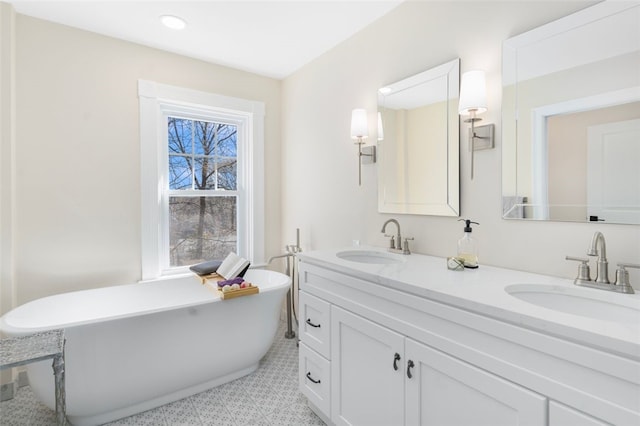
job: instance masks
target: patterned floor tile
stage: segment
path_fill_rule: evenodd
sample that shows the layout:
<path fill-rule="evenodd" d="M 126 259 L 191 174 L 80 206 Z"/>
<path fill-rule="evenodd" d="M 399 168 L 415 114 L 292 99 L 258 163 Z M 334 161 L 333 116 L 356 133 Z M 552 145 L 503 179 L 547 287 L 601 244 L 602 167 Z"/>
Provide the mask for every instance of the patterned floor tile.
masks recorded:
<path fill-rule="evenodd" d="M 285 407 L 276 411 L 266 416 L 267 420 L 273 425 L 300 425 L 302 422 L 302 418 L 293 410 L 289 407 Z"/>
<path fill-rule="evenodd" d="M 106 424 L 105 426 L 171 426 L 165 420 L 164 413 L 158 409 L 154 409 L 128 417 Z"/>
<path fill-rule="evenodd" d="M 201 425 L 201 420 L 191 399 L 190 398 L 187 398 L 165 405 L 159 408 L 163 412 L 166 423 L 172 426 L 183 426 L 195 425 L 193 426 Z"/>
<path fill-rule="evenodd" d="M 325 426 L 325 424 L 323 420 L 307 407 L 308 411 L 308 412 L 301 416 L 302 420 L 301 426 Z"/>
<path fill-rule="evenodd" d="M 232 400 L 225 400 L 224 406 L 239 424 L 244 424 L 262 416 L 263 414 L 248 395 L 244 394 Z"/>
<path fill-rule="evenodd" d="M 254 388 L 248 391 L 249 396 L 255 405 L 264 415 L 271 413 L 278 407 L 283 405 L 283 398 L 270 387 L 264 384 L 263 386 Z"/>
<path fill-rule="evenodd" d="M 236 424 L 235 420 L 231 414 L 226 411 L 227 410 L 209 411 L 202 411 L 198 410 L 198 415 L 200 419 L 202 425 L 209 426 L 235 426 Z"/>
<path fill-rule="evenodd" d="M 268 422 L 266 418 L 262 417 L 254 419 L 251 421 L 243 424 L 243 426 L 271 426 L 271 423 Z"/>

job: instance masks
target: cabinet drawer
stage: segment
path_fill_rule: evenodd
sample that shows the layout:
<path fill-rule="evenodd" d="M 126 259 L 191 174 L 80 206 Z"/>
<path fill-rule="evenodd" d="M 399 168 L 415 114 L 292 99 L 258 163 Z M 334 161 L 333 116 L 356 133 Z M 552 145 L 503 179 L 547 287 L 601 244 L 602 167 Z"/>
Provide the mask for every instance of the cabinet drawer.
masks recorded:
<path fill-rule="evenodd" d="M 330 405 L 331 398 L 330 393 L 331 386 L 330 381 L 331 376 L 330 367 L 330 362 L 301 342 L 299 348 L 299 384 L 300 390 L 307 399 L 312 403 L 328 418 L 331 416 Z"/>
<path fill-rule="evenodd" d="M 303 342 L 326 358 L 330 359 L 331 348 L 330 347 L 330 304 L 301 290 L 299 294 L 300 318 L 299 334 L 302 342 Z"/>

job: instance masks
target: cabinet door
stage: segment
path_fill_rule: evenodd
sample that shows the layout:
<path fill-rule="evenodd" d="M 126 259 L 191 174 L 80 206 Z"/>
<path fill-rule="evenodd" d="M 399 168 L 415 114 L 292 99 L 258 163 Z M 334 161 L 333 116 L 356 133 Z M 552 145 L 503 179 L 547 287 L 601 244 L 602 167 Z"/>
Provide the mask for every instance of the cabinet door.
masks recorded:
<path fill-rule="evenodd" d="M 406 364 L 414 363 L 405 380 L 406 398 L 406 413 L 407 425 L 450 425 L 499 426 L 504 425 L 517 426 L 542 426 L 546 424 L 546 398 L 487 372 L 415 341 L 406 338 L 405 345 Z"/>
<path fill-rule="evenodd" d="M 554 401 L 550 401 L 549 406 L 549 426 L 606 426 L 611 424 L 600 420 L 561 404 Z"/>
<path fill-rule="evenodd" d="M 332 421 L 337 425 L 371 426 L 376 425 L 404 425 L 404 358 L 403 353 L 404 339 L 401 335 L 363 318 L 332 305 L 331 312 L 331 403 Z"/>

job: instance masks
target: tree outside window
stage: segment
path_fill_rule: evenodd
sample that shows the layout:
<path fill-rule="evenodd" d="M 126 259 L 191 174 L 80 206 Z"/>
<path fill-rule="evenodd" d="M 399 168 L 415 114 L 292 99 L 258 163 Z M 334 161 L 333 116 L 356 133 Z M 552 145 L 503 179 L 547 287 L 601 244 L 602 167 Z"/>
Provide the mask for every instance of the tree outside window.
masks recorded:
<path fill-rule="evenodd" d="M 223 259 L 230 251 L 237 251 L 237 167 L 238 163 L 237 142 L 237 125 L 169 116 L 167 120 L 168 148 L 169 231 L 170 267 L 189 265 L 212 259 Z"/>

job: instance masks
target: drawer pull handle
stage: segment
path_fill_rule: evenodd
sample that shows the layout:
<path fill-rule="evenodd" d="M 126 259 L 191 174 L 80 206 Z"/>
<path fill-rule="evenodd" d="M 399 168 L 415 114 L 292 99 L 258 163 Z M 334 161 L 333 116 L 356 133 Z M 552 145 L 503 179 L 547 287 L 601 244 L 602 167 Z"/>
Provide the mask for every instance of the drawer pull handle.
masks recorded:
<path fill-rule="evenodd" d="M 311 376 L 309 371 L 306 375 L 306 378 L 312 382 L 316 384 L 320 384 L 321 382 L 321 380 L 314 380 Z"/>
<path fill-rule="evenodd" d="M 398 369 L 397 361 L 399 361 L 401 359 L 400 354 L 396 353 L 395 354 L 394 356 L 393 367 L 396 372 Z"/>
<path fill-rule="evenodd" d="M 306 323 L 309 325 L 315 328 L 319 328 L 322 326 L 319 324 L 313 324 L 309 318 L 308 320 L 307 318 Z"/>
<path fill-rule="evenodd" d="M 407 376 L 410 380 L 412 377 L 411 371 L 410 371 L 413 366 L 414 368 L 414 362 L 411 360 L 408 361 L 407 374 Z"/>

